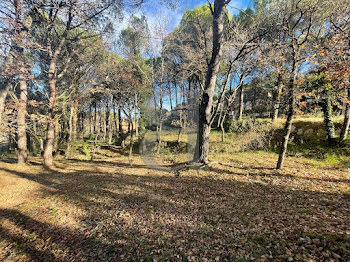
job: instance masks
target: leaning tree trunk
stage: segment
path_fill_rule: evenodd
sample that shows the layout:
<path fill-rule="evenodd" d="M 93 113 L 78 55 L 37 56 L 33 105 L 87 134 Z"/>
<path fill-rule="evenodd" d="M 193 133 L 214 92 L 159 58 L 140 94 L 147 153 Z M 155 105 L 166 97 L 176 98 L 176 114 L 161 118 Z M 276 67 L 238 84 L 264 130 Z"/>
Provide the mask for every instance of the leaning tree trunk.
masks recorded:
<path fill-rule="evenodd" d="M 224 19 L 226 7 L 229 1 L 221 0 L 215 0 L 214 4 L 213 17 L 212 26 L 213 24 L 213 45 L 211 58 L 209 63 L 204 87 L 199 108 L 198 130 L 197 137 L 197 143 L 195 152 L 194 157 L 194 161 L 206 164 L 208 163 L 209 147 L 210 126 L 211 114 L 213 102 L 213 96 L 216 83 L 218 70 L 219 70 L 220 62 L 222 55 L 222 38 L 224 26 Z"/>
<path fill-rule="evenodd" d="M 324 120 L 327 136 L 328 143 L 333 146 L 336 142 L 335 135 L 335 130 L 334 125 L 332 119 L 332 108 L 331 99 L 329 91 L 326 91 L 327 93 L 325 98 L 323 99 L 322 104 L 322 109 L 324 116 Z"/>
<path fill-rule="evenodd" d="M 347 99 L 345 112 L 343 125 L 342 128 L 340 136 L 340 141 L 345 141 L 347 138 L 349 132 L 350 124 L 350 85 L 347 89 L 348 95 Z"/>
<path fill-rule="evenodd" d="M 275 98 L 275 102 L 273 107 L 272 118 L 272 123 L 274 123 L 278 117 L 279 110 L 281 101 L 281 97 L 282 87 L 281 83 L 282 79 L 282 74 L 280 73 L 279 72 L 276 84 L 277 89 L 276 91 Z"/>
<path fill-rule="evenodd" d="M 292 127 L 292 122 L 294 114 L 295 98 L 295 83 L 297 75 L 297 69 L 298 65 L 297 58 L 294 53 L 294 56 L 293 65 L 288 85 L 288 112 L 286 122 L 284 128 L 284 134 L 282 144 L 281 144 L 279 156 L 276 169 L 281 169 L 283 166 L 284 162 L 290 135 Z"/>

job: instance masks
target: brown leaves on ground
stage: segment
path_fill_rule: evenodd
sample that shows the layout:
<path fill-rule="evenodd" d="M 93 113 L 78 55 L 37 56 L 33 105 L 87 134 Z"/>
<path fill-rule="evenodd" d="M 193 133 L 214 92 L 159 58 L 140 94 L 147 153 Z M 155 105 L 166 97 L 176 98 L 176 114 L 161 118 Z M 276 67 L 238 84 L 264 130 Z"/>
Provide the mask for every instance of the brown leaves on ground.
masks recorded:
<path fill-rule="evenodd" d="M 4 162 L 0 163 L 0 260 L 11 261 L 183 261 L 350 261 L 350 175 L 347 170 L 321 169 L 311 165 L 302 159 L 290 158 L 286 170 L 279 172 L 270 168 L 276 162 L 276 154 L 259 152 L 217 156 L 214 163 L 204 168 L 187 166 L 176 173 L 163 171 L 158 168 L 145 166 L 138 157 L 130 167 L 127 158 L 116 153 L 107 160 L 102 158 L 92 161 L 58 159 L 54 169 L 48 171 L 37 164 L 39 160 L 33 158 L 30 166 L 20 166 Z"/>

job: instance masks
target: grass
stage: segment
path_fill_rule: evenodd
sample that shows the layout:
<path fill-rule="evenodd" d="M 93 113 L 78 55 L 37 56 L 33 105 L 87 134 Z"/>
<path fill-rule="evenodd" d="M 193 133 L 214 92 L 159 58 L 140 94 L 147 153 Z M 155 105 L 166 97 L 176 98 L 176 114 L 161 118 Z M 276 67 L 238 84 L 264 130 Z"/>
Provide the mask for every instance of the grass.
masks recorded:
<path fill-rule="evenodd" d="M 284 171 L 273 170 L 277 157 L 276 153 L 267 151 L 245 151 L 229 149 L 236 139 L 241 143 L 241 137 L 229 134 L 223 147 L 219 141 L 220 133 L 213 132 L 210 145 L 216 150 L 210 156 L 211 164 L 205 167 L 183 164 L 189 157 L 190 153 L 182 152 L 161 154 L 155 158 L 158 164 L 148 165 L 140 155 L 135 155 L 131 166 L 126 155 L 114 148 L 101 147 L 93 161 L 88 161 L 83 154 L 70 159 L 58 157 L 52 170 L 41 167 L 41 158 L 31 157 L 29 165 L 14 165 L 12 156 L 6 156 L 0 164 L 0 261 L 243 261 L 350 261 L 350 214 L 350 172 L 331 157 L 319 160 L 301 155 L 288 156 Z M 176 141 L 176 132 L 166 132 L 163 137 L 165 142 Z M 188 143 L 192 140 L 182 136 L 182 143 Z"/>

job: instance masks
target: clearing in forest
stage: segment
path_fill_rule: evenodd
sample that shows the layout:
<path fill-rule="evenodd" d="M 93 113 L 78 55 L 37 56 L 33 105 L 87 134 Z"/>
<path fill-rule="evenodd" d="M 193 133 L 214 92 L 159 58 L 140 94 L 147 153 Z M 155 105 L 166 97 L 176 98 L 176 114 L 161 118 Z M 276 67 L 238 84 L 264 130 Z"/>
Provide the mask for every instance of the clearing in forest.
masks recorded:
<path fill-rule="evenodd" d="M 133 166 L 129 165 L 128 158 L 121 153 L 101 149 L 94 161 L 58 158 L 53 169 L 44 169 L 39 158 L 30 158 L 30 165 L 21 166 L 12 163 L 10 158 L 0 164 L 0 261 L 200 261 L 350 261 L 350 173 L 345 169 L 321 166 L 304 158 L 289 157 L 284 171 L 272 170 L 277 158 L 277 154 L 264 152 L 247 152 L 231 154 L 216 154 L 213 164 L 203 168 L 185 165 L 177 173 L 167 172 L 159 168 L 146 166 L 138 156 L 134 157 Z M 164 166 L 175 167 L 183 161 L 180 155 L 175 158 L 163 156 Z"/>

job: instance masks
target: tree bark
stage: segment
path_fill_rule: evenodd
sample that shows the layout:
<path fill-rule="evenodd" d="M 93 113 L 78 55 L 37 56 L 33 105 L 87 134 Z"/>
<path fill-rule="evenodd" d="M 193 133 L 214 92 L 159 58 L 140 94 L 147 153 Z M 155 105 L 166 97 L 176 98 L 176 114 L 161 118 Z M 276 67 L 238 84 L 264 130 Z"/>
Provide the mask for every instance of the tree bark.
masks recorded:
<path fill-rule="evenodd" d="M 4 88 L 0 90 L 0 126 L 2 122 L 2 118 L 5 107 L 5 103 L 8 92 L 12 86 L 11 82 L 9 81 L 7 81 Z"/>
<path fill-rule="evenodd" d="M 121 113 L 121 104 L 118 104 L 118 111 L 117 109 L 118 113 L 118 119 L 119 127 L 118 129 L 120 137 L 122 137 L 123 133 L 123 128 L 122 124 L 123 124 Z"/>
<path fill-rule="evenodd" d="M 26 69 L 25 68 L 24 55 L 23 40 L 21 34 L 23 30 L 22 25 L 22 4 L 20 0 L 15 0 L 14 3 L 15 8 L 16 24 L 16 35 L 20 41 L 16 45 L 15 49 L 16 51 L 17 61 L 20 66 L 18 75 L 20 92 L 19 97 L 17 115 L 17 134 L 18 138 L 17 145 L 17 159 L 18 163 L 25 163 L 27 160 L 27 145 L 26 126 L 27 104 L 27 85 L 25 73 Z"/>
<path fill-rule="evenodd" d="M 293 60 L 293 65 L 288 85 L 288 107 L 289 105 L 287 117 L 284 128 L 284 135 L 280 150 L 279 156 L 276 168 L 280 170 L 283 166 L 288 145 L 290 135 L 292 127 L 292 122 L 294 114 L 295 98 L 295 83 L 297 75 L 297 69 L 298 65 L 297 58 L 294 53 Z"/>
<path fill-rule="evenodd" d="M 109 95 L 109 101 L 107 102 L 106 113 L 106 129 L 108 140 L 108 142 L 109 146 L 112 142 L 112 137 L 113 133 L 112 131 L 113 127 L 110 115 L 111 113 L 111 109 L 113 102 L 113 95 Z"/>
<path fill-rule="evenodd" d="M 334 125 L 332 119 L 332 107 L 330 94 L 328 90 L 327 89 L 326 97 L 323 99 L 322 104 L 322 109 L 324 116 L 324 120 L 327 136 L 328 143 L 333 146 L 336 142 L 335 135 L 335 130 Z"/>
<path fill-rule="evenodd" d="M 241 85 L 240 90 L 239 103 L 238 114 L 237 118 L 240 122 L 243 118 L 244 102 L 244 90 L 243 85 Z"/>
<path fill-rule="evenodd" d="M 78 115 L 78 111 L 79 103 L 77 97 L 75 97 L 73 103 L 72 120 L 72 131 L 71 135 L 72 141 L 76 141 L 77 139 L 77 133 Z"/>
<path fill-rule="evenodd" d="M 277 78 L 276 87 L 275 101 L 272 114 L 272 123 L 274 123 L 278 117 L 279 110 L 280 106 L 281 98 L 282 87 L 281 83 L 282 79 L 282 75 L 283 74 L 279 73 Z"/>
<path fill-rule="evenodd" d="M 194 161 L 206 164 L 208 163 L 209 147 L 210 124 L 212 107 L 213 103 L 213 95 L 216 83 L 218 70 L 219 70 L 220 62 L 222 55 L 222 38 L 224 26 L 224 20 L 225 10 L 227 5 L 229 1 L 221 0 L 215 0 L 214 5 L 212 27 L 213 25 L 213 46 L 211 58 L 209 63 L 204 87 L 199 108 L 198 129 L 196 147 L 194 157 Z"/>
<path fill-rule="evenodd" d="M 344 116 L 344 120 L 340 136 L 340 141 L 342 141 L 342 142 L 346 140 L 349 132 L 350 124 L 350 85 L 347 89 L 348 96 L 347 99 L 346 107 Z"/>
<path fill-rule="evenodd" d="M 139 135 L 139 124 L 138 109 L 138 95 L 139 94 L 135 93 L 135 99 L 134 97 L 135 102 L 133 103 L 135 103 L 135 107 L 134 111 L 135 115 L 134 114 L 135 124 L 135 136 L 138 137 Z"/>
<path fill-rule="evenodd" d="M 94 135 L 97 135 L 97 104 L 98 103 L 94 102 L 94 120 L 93 131 Z"/>
<path fill-rule="evenodd" d="M 119 105 L 115 103 L 115 98 L 113 98 L 113 114 L 114 120 L 115 132 L 117 139 L 119 136 L 119 130 L 118 119 L 116 107 L 117 106 Z"/>
<path fill-rule="evenodd" d="M 21 73 L 19 76 L 20 93 L 18 105 L 17 120 L 17 134 L 18 138 L 17 145 L 18 149 L 17 153 L 18 163 L 25 163 L 27 160 L 28 155 L 27 154 L 27 143 L 26 126 L 27 104 L 27 84 L 25 79 L 24 74 Z"/>
<path fill-rule="evenodd" d="M 174 80 L 174 84 L 175 96 L 175 108 L 178 104 L 178 96 L 177 85 L 176 80 Z"/>
<path fill-rule="evenodd" d="M 56 85 L 56 61 L 55 59 L 51 59 L 49 69 L 49 92 L 50 90 L 49 99 L 49 107 L 48 124 L 47 128 L 45 145 L 43 158 L 44 162 L 44 166 L 49 167 L 53 165 L 53 152 L 55 135 L 56 115 L 56 104 L 57 100 Z"/>

